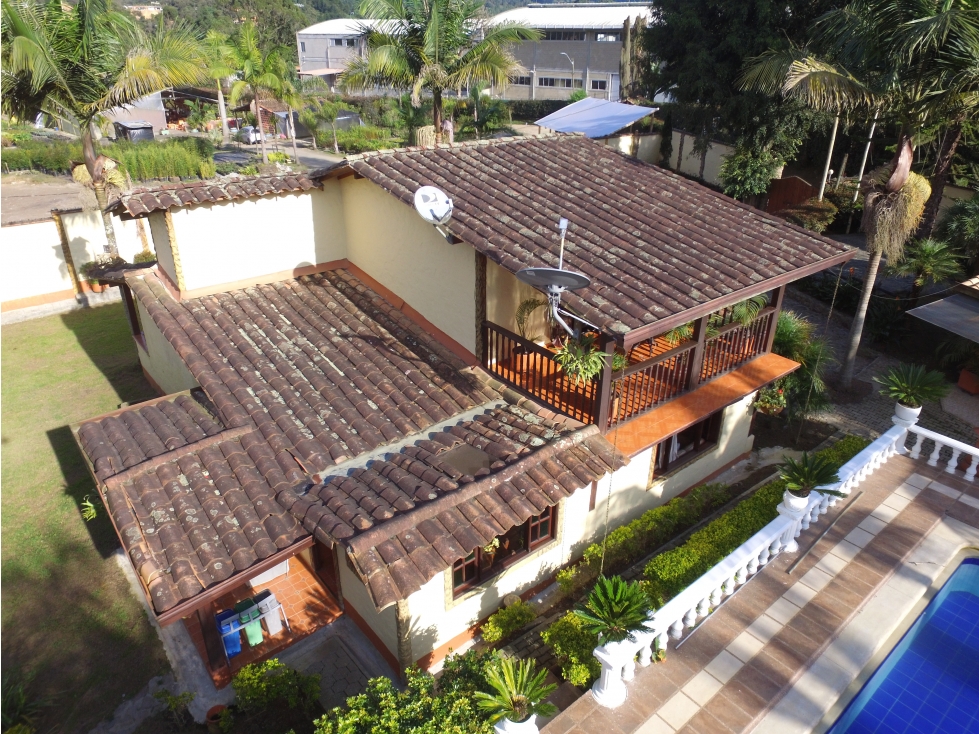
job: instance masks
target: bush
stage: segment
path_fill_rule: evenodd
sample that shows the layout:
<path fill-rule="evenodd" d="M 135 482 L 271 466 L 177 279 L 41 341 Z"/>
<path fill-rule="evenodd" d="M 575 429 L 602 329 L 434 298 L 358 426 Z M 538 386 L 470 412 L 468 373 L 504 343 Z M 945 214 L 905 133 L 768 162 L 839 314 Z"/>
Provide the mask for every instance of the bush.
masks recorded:
<path fill-rule="evenodd" d="M 160 179 L 174 177 L 194 177 L 208 173 L 213 177 L 215 168 L 213 161 L 214 146 L 211 142 L 203 138 L 171 138 L 164 141 L 146 141 L 135 143 L 120 141 L 105 147 L 104 152 L 107 156 L 119 161 L 121 168 L 135 180 Z"/>
<path fill-rule="evenodd" d="M 858 183 L 855 181 L 845 181 L 838 189 L 830 186 L 829 185 L 824 193 L 824 198 L 832 203 L 837 208 L 839 215 L 860 214 L 863 210 L 863 197 L 858 195 L 853 202 L 853 194 L 858 188 Z M 859 223 L 859 217 L 856 222 Z"/>
<path fill-rule="evenodd" d="M 337 130 L 337 137 L 338 144 L 342 151 L 353 154 L 397 147 L 402 142 L 393 138 L 390 130 L 367 125 L 353 127 L 348 130 Z"/>
<path fill-rule="evenodd" d="M 301 707 L 306 710 L 313 708 L 320 694 L 320 675 L 305 675 L 286 666 L 274 658 L 263 663 L 246 664 L 234 677 L 231 684 L 235 692 L 239 709 L 243 711 L 263 711 L 277 703 L 285 703 L 290 708 Z"/>
<path fill-rule="evenodd" d="M 566 106 L 568 102 L 564 100 L 507 100 L 506 103 L 510 110 L 512 121 L 534 122 L 539 119 L 553 113 Z"/>
<path fill-rule="evenodd" d="M 289 163 L 291 159 L 290 159 L 289 155 L 283 152 L 272 152 L 267 154 L 269 163 Z"/>
<path fill-rule="evenodd" d="M 0 162 L 5 171 L 19 171 L 23 170 L 38 171 L 53 174 L 70 174 L 74 162 L 82 161 L 81 143 L 69 143 L 61 141 L 46 142 L 31 139 L 18 142 L 17 147 L 4 147 L 0 156 Z"/>
<path fill-rule="evenodd" d="M 666 504 L 649 510 L 635 520 L 610 532 L 604 547 L 604 568 L 606 572 L 613 573 L 632 564 L 679 533 L 697 523 L 704 514 L 723 505 L 728 500 L 727 489 L 723 484 L 714 483 L 699 486 L 682 496 L 675 498 Z M 603 545 L 597 542 L 586 548 L 580 563 L 557 572 L 557 581 L 563 593 L 572 594 L 594 580 L 602 567 Z"/>
<path fill-rule="evenodd" d="M 515 632 L 530 623 L 537 616 L 533 605 L 520 601 L 509 607 L 503 607 L 489 617 L 481 630 L 482 639 L 489 643 L 495 643 L 508 638 Z"/>
<path fill-rule="evenodd" d="M 592 653 L 598 642 L 597 636 L 586 631 L 583 620 L 573 612 L 569 612 L 541 633 L 542 640 L 554 652 L 561 664 L 561 674 L 564 679 L 581 688 L 589 686 L 601 673 L 601 665 Z"/>
<path fill-rule="evenodd" d="M 157 262 L 157 257 L 155 253 L 151 251 L 142 251 L 133 256 L 133 263 L 135 264 L 153 262 Z"/>
<path fill-rule="evenodd" d="M 802 203 L 782 210 L 776 214 L 792 223 L 796 224 L 817 233 L 822 233 L 836 218 L 838 211 L 836 206 L 830 201 L 826 199 L 819 201 L 814 197 Z"/>
<path fill-rule="evenodd" d="M 785 488 L 785 481 L 778 479 L 764 485 L 753 495 L 691 536 L 682 546 L 658 555 L 647 564 L 644 571 L 647 582 L 647 592 L 653 597 L 660 596 L 665 602 L 676 595 L 777 517 L 777 508 Z M 849 435 L 834 445 L 816 454 L 838 469 L 869 444 L 868 440 Z"/>
<path fill-rule="evenodd" d="M 744 148 L 739 148 L 722 162 L 719 172 L 725 194 L 739 200 L 746 200 L 751 197 L 766 193 L 771 181 L 775 176 L 780 163 L 772 154 L 764 150 L 757 154 Z"/>
<path fill-rule="evenodd" d="M 448 686 L 445 690 L 437 691 L 435 679 L 429 674 L 410 667 L 406 672 L 407 686 L 400 692 L 387 677 L 371 678 L 364 693 L 347 699 L 347 707 L 334 709 L 314 722 L 315 734 L 491 734 L 492 728 L 475 705 L 468 685 Z M 480 659 L 471 659 L 461 664 L 466 670 L 465 675 L 454 680 L 473 682 L 474 666 L 484 666 L 487 656 Z"/>

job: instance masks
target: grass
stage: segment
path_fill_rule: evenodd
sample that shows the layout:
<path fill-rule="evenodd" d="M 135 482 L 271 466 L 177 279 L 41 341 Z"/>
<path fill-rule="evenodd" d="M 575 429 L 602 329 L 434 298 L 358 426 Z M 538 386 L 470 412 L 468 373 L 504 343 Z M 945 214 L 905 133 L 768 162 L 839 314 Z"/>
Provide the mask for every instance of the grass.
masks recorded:
<path fill-rule="evenodd" d="M 112 556 L 119 544 L 67 425 L 117 408 L 121 401 L 133 402 L 153 397 L 153 390 L 144 380 L 121 303 L 108 306 L 6 326 L 2 330 L 2 573 L 2 667 L 30 678 L 29 696 L 46 704 L 36 722 L 39 732 L 85 732 L 112 714 L 116 707 L 168 668 L 161 644 Z M 81 504 L 87 494 L 94 500 L 99 516 L 87 524 L 81 517 Z"/>

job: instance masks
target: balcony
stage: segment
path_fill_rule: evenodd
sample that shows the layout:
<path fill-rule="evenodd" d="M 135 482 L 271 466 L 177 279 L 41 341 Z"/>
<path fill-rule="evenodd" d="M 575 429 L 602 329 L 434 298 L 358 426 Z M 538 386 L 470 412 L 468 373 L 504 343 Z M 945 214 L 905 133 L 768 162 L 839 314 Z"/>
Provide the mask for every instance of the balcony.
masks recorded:
<path fill-rule="evenodd" d="M 657 407 L 716 379 L 769 351 L 779 308 L 767 305 L 747 326 L 735 321 L 730 309 L 723 309 L 682 329 L 638 342 L 628 348 L 628 367 L 614 374 L 609 368 L 595 379 L 579 382 L 566 375 L 554 358 L 555 351 L 530 341 L 492 322 L 483 322 L 483 365 L 485 369 L 511 386 L 558 411 L 586 423 L 595 424 L 606 431 L 645 415 Z"/>

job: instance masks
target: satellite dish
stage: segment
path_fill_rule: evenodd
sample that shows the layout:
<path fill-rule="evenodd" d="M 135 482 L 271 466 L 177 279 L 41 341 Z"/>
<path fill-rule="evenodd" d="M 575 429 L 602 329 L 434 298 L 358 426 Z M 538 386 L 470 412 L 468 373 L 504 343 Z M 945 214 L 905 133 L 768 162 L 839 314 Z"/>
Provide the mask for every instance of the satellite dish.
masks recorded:
<path fill-rule="evenodd" d="M 583 274 L 567 270 L 551 268 L 527 268 L 517 272 L 517 277 L 522 281 L 536 288 L 558 287 L 562 290 L 574 290 L 589 286 L 590 278 Z"/>
<path fill-rule="evenodd" d="M 414 197 L 414 206 L 421 217 L 426 221 L 434 225 L 444 225 L 450 220 L 453 210 L 453 201 L 443 192 L 434 186 L 423 186 L 416 191 Z"/>

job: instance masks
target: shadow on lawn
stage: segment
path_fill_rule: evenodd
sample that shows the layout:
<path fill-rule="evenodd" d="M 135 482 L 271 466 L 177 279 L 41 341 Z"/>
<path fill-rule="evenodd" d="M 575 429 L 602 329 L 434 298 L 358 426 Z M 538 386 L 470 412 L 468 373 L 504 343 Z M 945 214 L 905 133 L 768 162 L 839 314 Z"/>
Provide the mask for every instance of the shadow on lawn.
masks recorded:
<path fill-rule="evenodd" d="M 130 597 L 124 576 L 117 572 L 112 561 L 99 558 L 88 543 L 59 538 L 55 527 L 46 532 L 48 558 L 45 564 L 35 567 L 16 558 L 4 562 L 2 580 L 5 599 L 14 602 L 4 608 L 2 668 L 24 671 L 31 679 L 27 692 L 31 700 L 44 703 L 35 722 L 38 732 L 84 732 L 114 712 L 116 706 L 137 692 L 152 677 L 168 669 L 162 648 L 140 605 Z"/>

